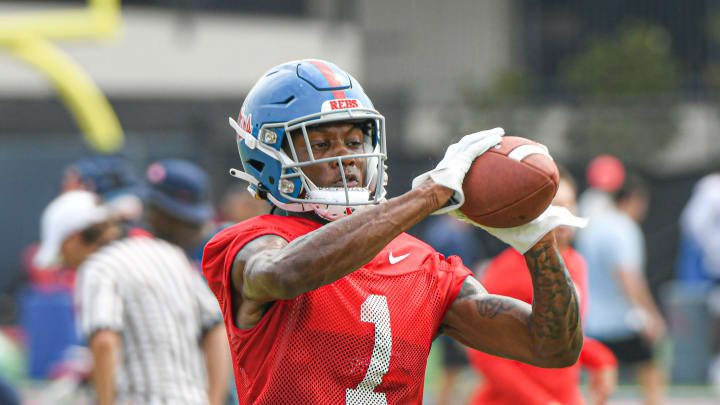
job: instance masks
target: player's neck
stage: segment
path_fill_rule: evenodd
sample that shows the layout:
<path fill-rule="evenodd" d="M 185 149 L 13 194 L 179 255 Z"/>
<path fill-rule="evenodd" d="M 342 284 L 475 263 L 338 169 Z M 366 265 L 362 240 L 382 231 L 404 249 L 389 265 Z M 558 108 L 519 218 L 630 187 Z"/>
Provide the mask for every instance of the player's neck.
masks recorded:
<path fill-rule="evenodd" d="M 319 216 L 313 211 L 309 211 L 307 212 L 288 212 L 287 215 L 290 216 L 294 216 L 303 218 L 319 223 L 323 225 L 330 223 L 331 221 L 325 219 Z"/>
<path fill-rule="evenodd" d="M 292 217 L 298 217 L 310 220 L 324 225 L 330 222 L 330 221 L 324 219 L 317 215 L 314 211 L 302 212 L 296 212 L 286 211 L 274 206 L 270 212 L 271 215 L 283 216 Z"/>

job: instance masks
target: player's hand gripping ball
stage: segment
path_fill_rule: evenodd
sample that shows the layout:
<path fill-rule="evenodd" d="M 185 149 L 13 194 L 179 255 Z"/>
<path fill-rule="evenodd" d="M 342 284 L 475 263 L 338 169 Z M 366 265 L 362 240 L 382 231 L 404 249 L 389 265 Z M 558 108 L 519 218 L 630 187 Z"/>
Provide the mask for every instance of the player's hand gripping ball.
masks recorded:
<path fill-rule="evenodd" d="M 465 198 L 464 204 L 460 207 L 460 211 L 471 220 L 482 225 L 497 228 L 508 228 L 523 225 L 535 219 L 548 208 L 558 189 L 559 177 L 558 169 L 545 146 L 521 137 L 507 136 L 502 138 L 502 142 L 475 159 L 466 175 L 462 186 Z"/>

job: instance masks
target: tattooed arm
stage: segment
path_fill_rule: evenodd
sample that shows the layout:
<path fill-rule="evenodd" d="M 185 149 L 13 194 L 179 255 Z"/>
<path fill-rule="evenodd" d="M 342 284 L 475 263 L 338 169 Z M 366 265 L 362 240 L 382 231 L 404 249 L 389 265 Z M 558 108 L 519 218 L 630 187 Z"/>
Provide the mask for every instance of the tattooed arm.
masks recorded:
<path fill-rule="evenodd" d="M 290 299 L 333 282 L 351 273 L 370 261 L 394 238 L 445 204 L 452 195 L 452 190 L 428 181 L 406 193 L 328 224 L 289 243 L 279 236 L 268 235 L 257 238 L 245 245 L 236 256 L 231 271 L 233 312 L 236 326 L 246 328 L 257 324 L 271 303 L 279 299 Z"/>
<path fill-rule="evenodd" d="M 475 278 L 468 277 L 446 316 L 442 326 L 442 332 L 468 346 L 491 354 L 520 361 L 540 367 L 566 367 L 575 363 L 582 347 L 582 333 L 580 322 L 578 302 L 572 282 L 557 250 L 553 234 L 551 231 L 525 254 L 533 285 L 533 306 L 513 298 L 489 294 Z"/>

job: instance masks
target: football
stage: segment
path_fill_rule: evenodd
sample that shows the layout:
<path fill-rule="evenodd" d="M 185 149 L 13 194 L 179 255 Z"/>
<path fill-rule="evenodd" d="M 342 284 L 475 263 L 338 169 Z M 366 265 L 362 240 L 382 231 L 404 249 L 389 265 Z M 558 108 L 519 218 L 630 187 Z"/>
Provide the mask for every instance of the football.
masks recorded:
<path fill-rule="evenodd" d="M 489 150 L 474 161 L 463 182 L 465 201 L 460 210 L 469 218 L 482 225 L 499 228 L 506 228 L 518 226 L 528 223 L 537 217 L 549 206 L 557 191 L 559 179 L 558 169 L 544 146 L 526 138 L 511 136 L 505 136 L 500 144 Z"/>

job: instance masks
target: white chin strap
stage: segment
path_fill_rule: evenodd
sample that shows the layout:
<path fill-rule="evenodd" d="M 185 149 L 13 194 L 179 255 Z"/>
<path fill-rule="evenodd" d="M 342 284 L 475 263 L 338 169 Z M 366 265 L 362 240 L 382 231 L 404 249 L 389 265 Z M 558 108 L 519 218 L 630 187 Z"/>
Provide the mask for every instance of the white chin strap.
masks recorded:
<path fill-rule="evenodd" d="M 362 188 L 356 188 L 348 189 L 347 196 L 351 204 L 360 203 L 365 203 L 365 205 L 346 205 L 346 193 L 343 188 L 323 188 L 309 191 L 309 198 L 320 200 L 328 201 L 328 204 L 318 203 L 284 203 L 277 200 L 272 194 L 268 193 L 267 196 L 274 205 L 286 211 L 293 212 L 306 212 L 313 211 L 320 217 L 329 221 L 340 219 L 351 214 L 357 210 L 367 207 L 369 205 L 370 195 L 369 190 Z"/>
<path fill-rule="evenodd" d="M 306 212 L 313 211 L 320 217 L 329 221 L 333 221 L 342 218 L 351 214 L 357 210 L 364 208 L 371 204 L 370 191 L 366 188 L 348 188 L 346 193 L 344 187 L 332 188 L 318 188 L 309 181 L 311 189 L 308 192 L 308 199 L 318 201 L 325 201 L 328 203 L 284 203 L 279 201 L 269 192 L 266 197 L 277 207 L 290 212 Z M 230 169 L 230 174 L 234 177 L 244 180 L 257 187 L 259 183 L 254 177 L 238 169 Z M 248 186 L 248 190 L 254 195 L 257 191 Z"/>
<path fill-rule="evenodd" d="M 327 220 L 332 221 L 342 218 L 351 214 L 356 210 L 368 206 L 366 205 L 345 205 L 349 199 L 350 204 L 363 203 L 367 204 L 370 199 L 370 192 L 364 188 L 351 188 L 347 190 L 347 196 L 344 188 L 323 188 L 309 191 L 309 198 L 315 200 L 324 200 L 335 204 L 322 204 L 314 203 L 310 204 L 317 215 Z"/>

